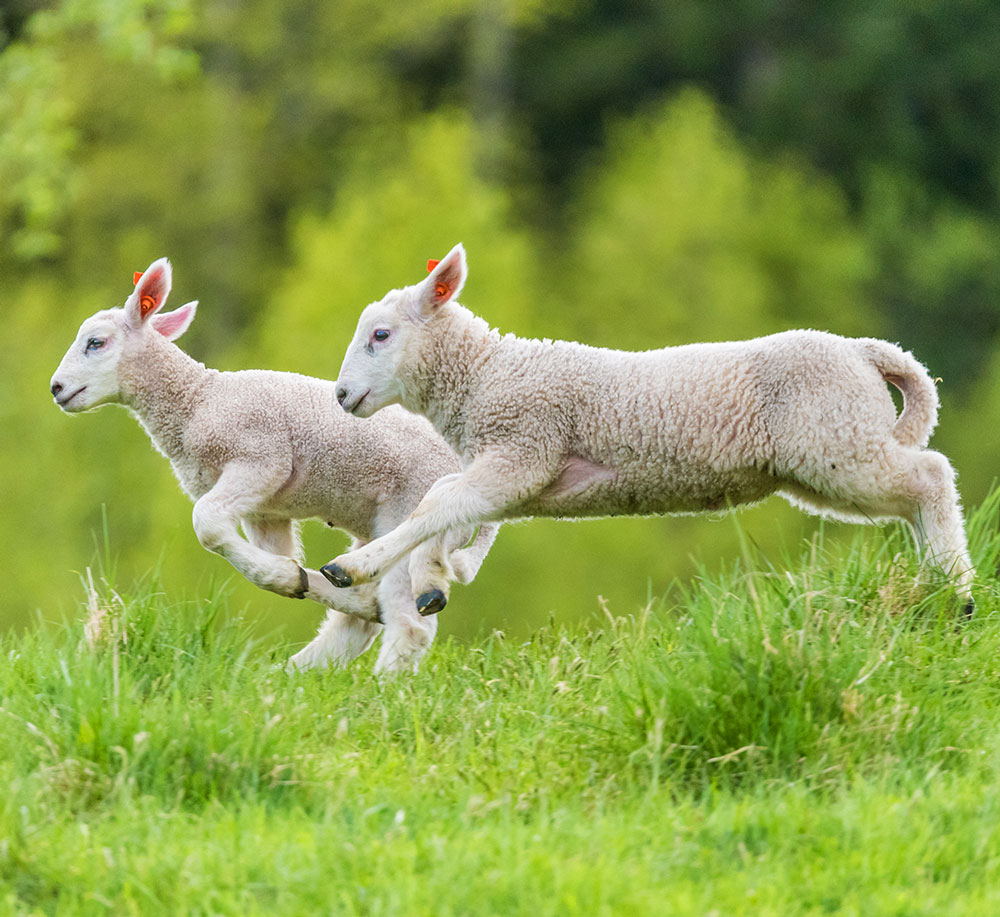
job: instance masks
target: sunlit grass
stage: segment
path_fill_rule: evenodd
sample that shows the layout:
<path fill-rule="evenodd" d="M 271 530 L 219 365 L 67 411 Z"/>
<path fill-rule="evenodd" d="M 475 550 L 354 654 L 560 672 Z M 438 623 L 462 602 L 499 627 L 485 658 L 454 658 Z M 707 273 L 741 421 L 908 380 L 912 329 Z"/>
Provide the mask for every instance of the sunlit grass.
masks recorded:
<path fill-rule="evenodd" d="M 746 542 L 743 557 L 722 572 L 705 570 L 646 609 L 608 609 L 604 622 L 574 629 L 543 628 L 523 643 L 495 634 L 470 646 L 447 640 L 435 647 L 417 676 L 377 681 L 365 657 L 348 670 L 286 676 L 281 667 L 289 651 L 230 610 L 225 588 L 186 603 L 166 599 L 152 579 L 122 593 L 99 581 L 78 621 L 4 638 L 0 671 L 0 900 L 11 913 L 680 914 L 960 914 L 996 912 L 1000 904 L 1000 674 L 997 588 L 999 495 L 970 519 L 973 553 L 981 574 L 977 617 L 965 624 L 957 599 L 945 583 L 920 582 L 912 551 L 895 528 L 862 531 L 849 545 L 826 545 L 821 532 L 795 556 L 769 559 Z"/>

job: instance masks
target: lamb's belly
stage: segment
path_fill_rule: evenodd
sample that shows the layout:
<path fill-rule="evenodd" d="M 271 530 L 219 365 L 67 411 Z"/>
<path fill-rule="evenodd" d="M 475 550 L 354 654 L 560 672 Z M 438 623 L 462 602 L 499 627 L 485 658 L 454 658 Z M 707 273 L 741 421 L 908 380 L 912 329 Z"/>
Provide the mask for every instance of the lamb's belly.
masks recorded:
<path fill-rule="evenodd" d="M 368 540 L 374 537 L 373 527 L 375 515 L 374 502 L 343 497 L 337 500 L 326 499 L 322 496 L 307 491 L 288 495 L 282 495 L 267 503 L 261 510 L 261 516 L 304 520 L 311 519 L 320 521 L 328 526 L 346 531 L 353 536 Z"/>
<path fill-rule="evenodd" d="M 585 518 L 630 515 L 651 515 L 693 513 L 724 510 L 731 506 L 758 501 L 775 491 L 779 482 L 765 472 L 752 468 L 724 470 L 700 469 L 695 474 L 689 469 L 666 469 L 655 477 L 631 475 L 626 472 L 568 493 L 551 488 L 524 504 L 525 515 Z"/>

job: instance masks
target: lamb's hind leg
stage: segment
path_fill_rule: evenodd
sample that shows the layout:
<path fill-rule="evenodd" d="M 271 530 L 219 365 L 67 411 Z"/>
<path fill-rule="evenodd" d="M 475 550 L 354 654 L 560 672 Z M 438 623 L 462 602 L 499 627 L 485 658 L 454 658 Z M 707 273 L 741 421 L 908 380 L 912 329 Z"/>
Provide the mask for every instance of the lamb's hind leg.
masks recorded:
<path fill-rule="evenodd" d="M 959 497 L 954 482 L 954 472 L 948 460 L 940 453 L 896 445 L 886 446 L 878 461 L 861 463 L 849 471 L 842 465 L 835 478 L 806 486 L 792 483 L 782 487 L 780 493 L 802 509 L 856 522 L 893 518 L 902 519 L 911 526 L 926 561 L 951 577 L 959 594 L 966 601 L 965 612 L 971 615 L 974 606 L 971 590 L 974 571 L 968 552 Z"/>
<path fill-rule="evenodd" d="M 970 616 L 975 608 L 971 589 L 974 571 L 968 551 L 960 501 L 954 481 L 955 473 L 946 457 L 936 451 L 924 451 L 916 454 L 910 480 L 914 507 L 908 520 L 929 562 L 943 571 L 952 578 L 960 595 L 966 600 L 966 614 Z"/>

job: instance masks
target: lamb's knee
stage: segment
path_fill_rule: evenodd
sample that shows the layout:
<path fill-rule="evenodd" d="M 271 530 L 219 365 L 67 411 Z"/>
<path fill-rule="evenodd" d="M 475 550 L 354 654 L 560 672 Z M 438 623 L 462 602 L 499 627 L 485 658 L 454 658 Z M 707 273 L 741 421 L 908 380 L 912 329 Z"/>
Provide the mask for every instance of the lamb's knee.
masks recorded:
<path fill-rule="evenodd" d="M 495 538 L 498 527 L 496 524 L 485 523 L 478 527 L 467 527 L 458 531 L 458 537 L 450 540 L 448 558 L 452 568 L 453 578 L 463 584 L 469 584 L 474 580 Z"/>
<path fill-rule="evenodd" d="M 226 542 L 230 539 L 235 528 L 233 521 L 204 505 L 196 503 L 193 510 L 192 517 L 193 528 L 200 544 L 207 550 L 216 553 L 221 553 Z"/>
<path fill-rule="evenodd" d="M 412 551 L 408 563 L 408 570 L 411 581 L 415 583 L 424 583 L 432 580 L 436 582 L 443 580 L 448 581 L 454 579 L 455 575 L 450 562 L 450 556 L 443 536 L 438 536 L 423 543 Z"/>
<path fill-rule="evenodd" d="M 917 468 L 916 481 L 920 496 L 927 495 L 935 495 L 943 492 L 954 493 L 955 472 L 951 464 L 943 454 L 932 451 L 920 453 L 916 464 Z"/>
<path fill-rule="evenodd" d="M 433 625 L 420 619 L 407 619 L 399 623 L 392 636 L 400 640 L 404 641 L 405 645 L 415 651 L 425 651 L 430 645 L 433 639 L 435 629 Z"/>
<path fill-rule="evenodd" d="M 374 669 L 377 674 L 387 674 L 399 672 L 416 671 L 420 661 L 426 653 L 433 641 L 436 630 L 436 619 L 413 619 L 407 618 L 396 621 L 392 626 L 387 626 L 384 634 L 382 647 Z"/>
<path fill-rule="evenodd" d="M 961 515 L 959 498 L 955 482 L 955 472 L 947 458 L 940 453 L 928 451 L 920 454 L 914 463 L 913 471 L 908 477 L 906 485 L 907 494 L 912 501 L 912 515 L 911 522 L 920 528 L 933 520 L 939 525 L 944 525 L 946 520 Z"/>

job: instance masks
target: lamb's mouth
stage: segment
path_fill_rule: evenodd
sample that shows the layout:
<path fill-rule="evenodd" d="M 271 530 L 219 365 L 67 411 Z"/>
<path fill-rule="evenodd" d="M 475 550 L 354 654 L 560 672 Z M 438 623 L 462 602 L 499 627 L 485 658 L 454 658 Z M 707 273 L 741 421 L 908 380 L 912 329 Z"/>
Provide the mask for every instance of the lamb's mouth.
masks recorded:
<path fill-rule="evenodd" d="M 357 409 L 370 393 L 370 389 L 367 390 L 351 403 L 344 402 L 343 407 L 349 414 L 354 414 Z"/>
<path fill-rule="evenodd" d="M 86 389 L 86 385 L 82 386 L 71 394 L 61 399 L 57 398 L 56 402 L 61 408 L 65 409 L 69 402 Z"/>

